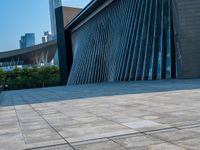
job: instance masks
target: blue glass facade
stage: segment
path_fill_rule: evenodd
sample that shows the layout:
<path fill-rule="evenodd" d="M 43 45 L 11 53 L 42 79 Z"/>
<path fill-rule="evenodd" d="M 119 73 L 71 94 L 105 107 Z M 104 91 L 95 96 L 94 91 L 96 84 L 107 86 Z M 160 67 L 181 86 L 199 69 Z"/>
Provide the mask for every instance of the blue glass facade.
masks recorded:
<path fill-rule="evenodd" d="M 20 44 L 20 48 L 25 48 L 30 47 L 35 45 L 35 34 L 33 33 L 27 33 L 23 36 L 21 36 Z"/>

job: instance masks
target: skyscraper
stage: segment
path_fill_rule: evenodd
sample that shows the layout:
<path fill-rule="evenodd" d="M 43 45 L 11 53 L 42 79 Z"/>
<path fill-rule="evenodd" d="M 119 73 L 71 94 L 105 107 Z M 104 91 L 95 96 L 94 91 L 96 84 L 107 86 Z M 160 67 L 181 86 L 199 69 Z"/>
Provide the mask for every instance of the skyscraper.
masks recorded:
<path fill-rule="evenodd" d="M 61 6 L 62 6 L 62 0 L 49 0 L 50 13 L 51 27 L 51 32 L 53 37 L 56 38 L 57 33 L 56 28 L 56 20 L 55 13 L 55 9 Z"/>
<path fill-rule="evenodd" d="M 21 38 L 19 42 L 20 43 L 20 47 L 21 49 L 26 47 L 25 44 L 25 36 L 21 36 Z"/>
<path fill-rule="evenodd" d="M 33 33 L 27 33 L 23 36 L 21 36 L 20 43 L 20 48 L 24 48 L 34 46 L 35 44 L 35 34 Z"/>

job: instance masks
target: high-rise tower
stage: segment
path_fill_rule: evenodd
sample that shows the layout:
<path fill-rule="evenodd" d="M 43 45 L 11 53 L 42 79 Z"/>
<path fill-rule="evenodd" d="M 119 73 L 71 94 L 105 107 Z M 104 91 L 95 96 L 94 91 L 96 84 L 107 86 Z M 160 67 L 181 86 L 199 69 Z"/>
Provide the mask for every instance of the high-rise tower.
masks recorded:
<path fill-rule="evenodd" d="M 21 36 L 21 38 L 19 42 L 20 42 L 20 48 L 25 48 L 30 47 L 35 45 L 35 34 L 33 33 L 26 33 L 25 35 Z"/>
<path fill-rule="evenodd" d="M 62 0 L 49 0 L 50 13 L 51 25 L 51 31 L 53 38 L 56 38 L 57 33 L 56 30 L 56 20 L 55 13 L 55 9 L 61 6 L 62 6 Z"/>

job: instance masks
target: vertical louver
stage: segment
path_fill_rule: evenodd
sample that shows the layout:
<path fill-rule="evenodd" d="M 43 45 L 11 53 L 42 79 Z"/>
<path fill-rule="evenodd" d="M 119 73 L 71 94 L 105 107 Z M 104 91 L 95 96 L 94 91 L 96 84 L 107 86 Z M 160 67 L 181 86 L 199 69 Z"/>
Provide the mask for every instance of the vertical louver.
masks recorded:
<path fill-rule="evenodd" d="M 115 0 L 107 6 L 85 23 L 71 33 L 73 54 L 74 56 L 73 63 L 69 79 L 67 84 L 81 84 L 101 82 L 126 81 L 141 80 L 151 80 L 171 78 L 175 78 L 176 75 L 175 60 L 174 31 L 171 4 L 171 0 Z"/>

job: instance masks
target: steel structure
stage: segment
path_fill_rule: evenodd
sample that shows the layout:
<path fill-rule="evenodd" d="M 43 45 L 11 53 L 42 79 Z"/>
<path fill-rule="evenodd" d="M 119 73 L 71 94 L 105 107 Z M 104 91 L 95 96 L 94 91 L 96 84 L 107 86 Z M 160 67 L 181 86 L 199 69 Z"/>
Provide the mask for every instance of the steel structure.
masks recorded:
<path fill-rule="evenodd" d="M 65 50 L 67 71 L 66 76 L 68 80 L 68 84 L 83 84 L 101 82 L 129 81 L 140 80 L 153 80 L 160 79 L 183 78 L 189 78 L 200 77 L 200 60 L 199 62 L 200 54 L 200 0 L 111 0 L 99 0 L 97 1 L 92 1 L 70 24 L 65 27 Z"/>

